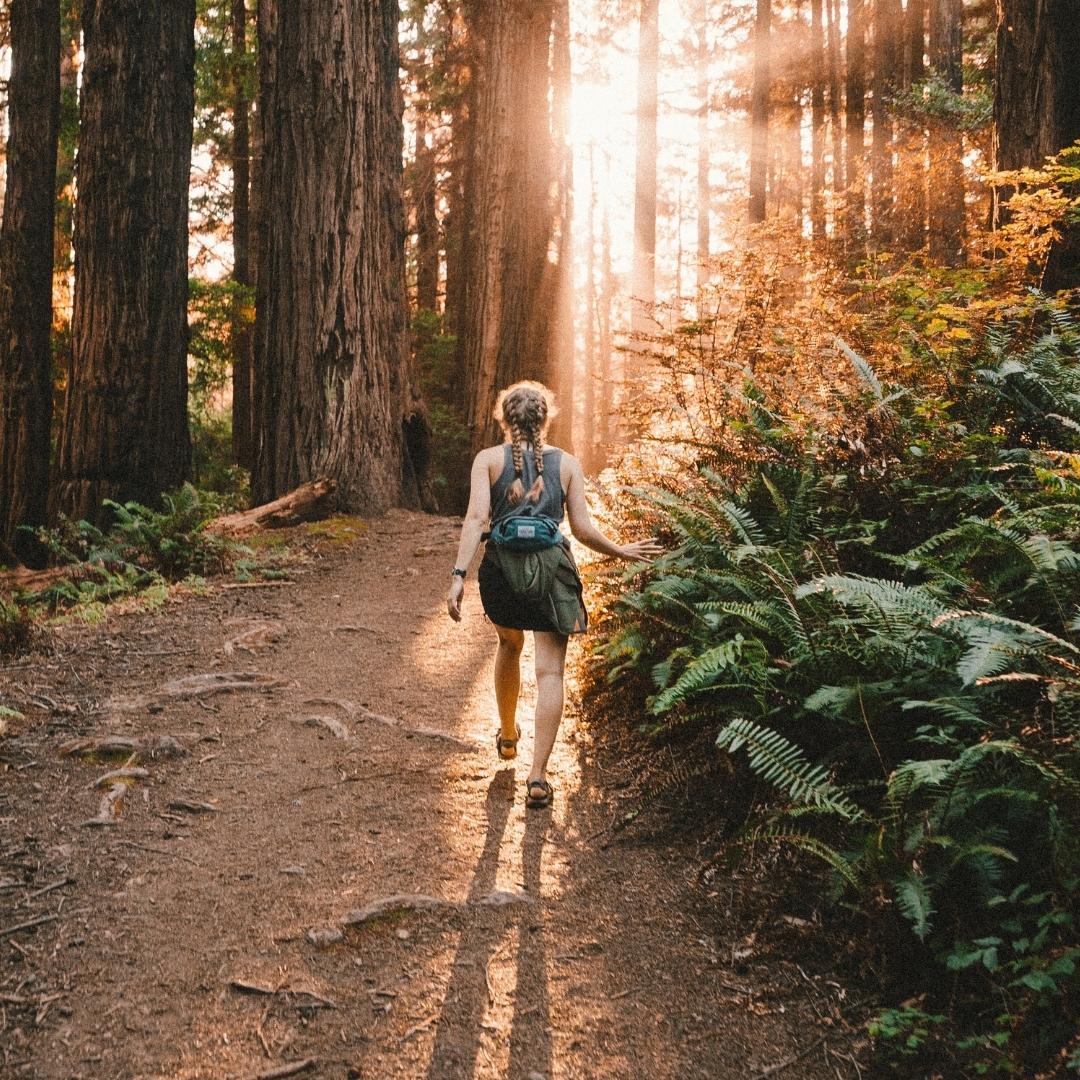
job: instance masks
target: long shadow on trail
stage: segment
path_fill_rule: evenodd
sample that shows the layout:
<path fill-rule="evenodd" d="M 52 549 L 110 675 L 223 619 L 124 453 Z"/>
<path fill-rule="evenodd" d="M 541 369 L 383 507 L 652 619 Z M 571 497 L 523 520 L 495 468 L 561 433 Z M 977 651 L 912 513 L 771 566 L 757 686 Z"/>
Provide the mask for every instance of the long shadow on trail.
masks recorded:
<path fill-rule="evenodd" d="M 517 985 L 514 1019 L 510 1036 L 510 1065 L 507 1075 L 550 1074 L 551 1062 L 547 988 L 542 925 L 537 926 L 532 907 L 513 906 L 510 918 L 498 911 L 470 911 L 456 951 L 437 1026 L 437 1034 L 427 1073 L 428 1080 L 475 1076 L 484 1030 L 482 1023 L 492 1001 L 487 972 L 506 929 L 516 923 L 518 931 Z M 479 899 L 496 888 L 501 848 L 513 805 L 514 769 L 501 769 L 489 784 L 486 800 L 487 832 L 468 892 L 469 899 Z M 541 883 L 541 857 L 548 819 L 546 814 L 527 823 L 524 844 L 524 883 L 529 894 L 539 902 Z M 523 1007 L 527 998 L 533 1000 L 525 1017 Z M 522 991 L 527 984 L 529 991 L 527 997 Z"/>

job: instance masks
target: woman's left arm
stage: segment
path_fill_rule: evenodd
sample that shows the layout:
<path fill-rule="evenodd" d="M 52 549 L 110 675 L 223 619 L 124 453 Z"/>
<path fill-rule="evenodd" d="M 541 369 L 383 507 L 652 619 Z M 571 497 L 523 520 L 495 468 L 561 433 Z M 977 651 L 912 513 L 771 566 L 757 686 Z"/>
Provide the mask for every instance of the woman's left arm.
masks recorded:
<path fill-rule="evenodd" d="M 481 450 L 474 460 L 471 471 L 469 504 L 463 524 L 456 561 L 455 568 L 465 570 L 470 566 L 481 542 L 481 536 L 488 524 L 490 516 L 490 483 L 486 452 Z M 464 579 L 459 576 L 453 576 L 446 599 L 448 612 L 453 621 L 461 621 L 461 602 L 464 591 Z"/>

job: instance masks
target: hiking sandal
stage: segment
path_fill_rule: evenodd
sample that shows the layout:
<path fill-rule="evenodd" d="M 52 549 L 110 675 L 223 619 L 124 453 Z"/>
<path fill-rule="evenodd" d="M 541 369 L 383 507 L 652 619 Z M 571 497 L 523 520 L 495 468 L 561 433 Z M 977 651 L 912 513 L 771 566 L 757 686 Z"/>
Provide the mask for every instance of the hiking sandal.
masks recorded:
<path fill-rule="evenodd" d="M 515 737 L 511 739 L 503 737 L 501 733 L 501 728 L 497 730 L 495 739 L 497 752 L 499 757 L 504 760 L 511 760 L 517 757 L 517 745 L 521 735 L 521 730 L 520 725 L 515 725 Z"/>
<path fill-rule="evenodd" d="M 543 780 L 529 780 L 527 784 L 526 807 L 533 809 L 542 809 L 550 806 L 553 800 L 554 791 L 551 785 Z M 539 790 L 539 795 L 534 795 L 535 790 Z"/>

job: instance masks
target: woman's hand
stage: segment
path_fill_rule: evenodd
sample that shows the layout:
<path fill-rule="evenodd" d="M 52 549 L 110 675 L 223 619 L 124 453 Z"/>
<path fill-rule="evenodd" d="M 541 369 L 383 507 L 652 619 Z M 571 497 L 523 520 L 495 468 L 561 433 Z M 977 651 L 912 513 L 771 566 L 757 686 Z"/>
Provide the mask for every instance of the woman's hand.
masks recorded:
<path fill-rule="evenodd" d="M 448 613 L 453 620 L 457 622 L 461 620 L 461 603 L 464 591 L 464 579 L 459 576 L 454 576 L 450 585 L 447 597 L 447 607 Z"/>
<path fill-rule="evenodd" d="M 651 562 L 665 551 L 655 536 L 646 539 L 635 541 L 620 548 L 621 557 L 631 561 Z"/>

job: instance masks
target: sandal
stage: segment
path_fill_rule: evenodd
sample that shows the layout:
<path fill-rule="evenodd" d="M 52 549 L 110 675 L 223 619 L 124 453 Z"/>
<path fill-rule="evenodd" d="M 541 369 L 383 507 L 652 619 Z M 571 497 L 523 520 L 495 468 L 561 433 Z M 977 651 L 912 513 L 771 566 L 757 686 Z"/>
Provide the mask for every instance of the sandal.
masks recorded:
<path fill-rule="evenodd" d="M 515 737 L 511 739 L 503 737 L 500 729 L 497 730 L 495 739 L 497 752 L 499 757 L 504 760 L 511 760 L 517 757 L 517 745 L 521 735 L 521 730 L 520 725 L 515 725 Z"/>
<path fill-rule="evenodd" d="M 554 791 L 551 785 L 547 781 L 534 779 L 527 782 L 526 807 L 533 809 L 542 809 L 550 806 L 553 800 Z M 539 789 L 539 795 L 534 795 L 535 789 Z"/>

